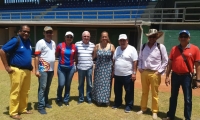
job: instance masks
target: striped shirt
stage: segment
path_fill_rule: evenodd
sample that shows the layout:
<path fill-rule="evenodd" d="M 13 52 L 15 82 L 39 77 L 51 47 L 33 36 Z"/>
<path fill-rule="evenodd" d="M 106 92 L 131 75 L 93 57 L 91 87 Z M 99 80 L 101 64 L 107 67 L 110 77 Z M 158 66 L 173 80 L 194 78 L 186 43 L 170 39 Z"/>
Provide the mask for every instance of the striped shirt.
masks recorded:
<path fill-rule="evenodd" d="M 76 45 L 78 50 L 77 53 L 78 51 L 77 57 L 78 55 L 78 61 L 77 68 L 81 70 L 87 70 L 93 66 L 93 62 L 92 55 L 95 45 L 93 43 L 89 42 L 89 44 L 85 44 L 81 41 L 77 42 L 74 44 Z"/>
<path fill-rule="evenodd" d="M 76 48 L 75 44 L 71 44 L 70 46 L 67 46 L 65 42 L 63 42 L 59 44 L 56 48 L 56 53 L 58 53 L 59 57 L 59 66 L 68 67 L 72 67 L 74 65 L 75 53 L 77 52 L 77 48 Z"/>

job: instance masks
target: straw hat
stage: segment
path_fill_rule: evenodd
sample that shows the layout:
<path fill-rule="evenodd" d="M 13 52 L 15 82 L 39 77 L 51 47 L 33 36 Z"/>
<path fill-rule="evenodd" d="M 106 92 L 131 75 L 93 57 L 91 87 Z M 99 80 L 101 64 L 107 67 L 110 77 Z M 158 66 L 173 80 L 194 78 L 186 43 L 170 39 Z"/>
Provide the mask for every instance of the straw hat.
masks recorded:
<path fill-rule="evenodd" d="M 145 35 L 148 37 L 152 35 L 157 34 L 158 36 L 159 39 L 163 34 L 163 32 L 162 31 L 158 31 L 155 29 L 149 29 L 149 32 Z"/>

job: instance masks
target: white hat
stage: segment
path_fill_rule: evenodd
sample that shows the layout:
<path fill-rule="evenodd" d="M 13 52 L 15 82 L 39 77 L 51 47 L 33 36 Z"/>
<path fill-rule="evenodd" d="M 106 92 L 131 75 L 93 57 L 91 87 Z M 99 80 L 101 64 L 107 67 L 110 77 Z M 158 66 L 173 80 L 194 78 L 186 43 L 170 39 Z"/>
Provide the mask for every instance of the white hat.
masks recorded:
<path fill-rule="evenodd" d="M 45 26 L 44 29 L 44 31 L 53 31 L 53 28 L 50 26 Z"/>
<path fill-rule="evenodd" d="M 127 40 L 127 35 L 125 34 L 120 34 L 118 40 L 124 39 Z"/>
<path fill-rule="evenodd" d="M 158 34 L 158 38 L 162 36 L 163 34 L 163 32 L 159 31 L 158 31 L 155 29 L 149 29 L 149 32 L 145 35 L 148 37 L 155 34 Z"/>
<path fill-rule="evenodd" d="M 73 37 L 74 37 L 74 35 L 71 31 L 67 31 L 69 32 L 66 32 L 65 36 L 70 35 Z"/>

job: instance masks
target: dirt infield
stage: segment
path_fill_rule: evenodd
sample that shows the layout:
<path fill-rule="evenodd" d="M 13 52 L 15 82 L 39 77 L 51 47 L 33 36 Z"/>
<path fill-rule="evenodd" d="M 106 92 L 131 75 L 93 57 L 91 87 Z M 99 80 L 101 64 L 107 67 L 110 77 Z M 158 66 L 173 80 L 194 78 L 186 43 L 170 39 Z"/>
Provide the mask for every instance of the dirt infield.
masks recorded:
<path fill-rule="evenodd" d="M 167 87 L 164 82 L 165 77 L 164 74 L 161 78 L 161 82 L 162 81 L 160 86 L 159 89 L 160 92 L 170 92 L 170 86 Z M 137 72 L 135 84 L 135 88 L 141 89 L 141 85 L 140 76 L 139 72 Z M 193 95 L 198 96 L 200 96 L 200 89 L 195 89 L 197 90 L 193 90 Z M 0 61 L 0 70 L 5 70 L 5 69 L 3 65 L 1 59 Z M 78 77 L 77 72 L 76 72 L 73 77 L 73 80 L 78 80 Z M 57 76 L 57 69 L 55 69 L 54 74 L 56 78 Z M 182 89 L 180 87 L 180 93 L 182 93 Z M 57 63 L 56 61 L 55 68 L 57 68 Z M 34 58 L 32 62 L 33 64 L 34 62 Z M 34 72 L 33 73 L 34 75 Z"/>

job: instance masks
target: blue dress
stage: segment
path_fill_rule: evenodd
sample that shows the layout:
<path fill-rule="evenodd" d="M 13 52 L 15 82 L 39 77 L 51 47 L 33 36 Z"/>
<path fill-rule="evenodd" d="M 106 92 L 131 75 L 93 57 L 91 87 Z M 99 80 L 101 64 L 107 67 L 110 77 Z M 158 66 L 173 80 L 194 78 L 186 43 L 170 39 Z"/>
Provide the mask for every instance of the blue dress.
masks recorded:
<path fill-rule="evenodd" d="M 111 46 L 109 50 L 97 50 L 97 58 L 95 67 L 94 72 L 94 79 L 92 92 L 92 96 L 93 100 L 97 102 L 98 103 L 109 103 L 111 87 L 110 88 L 111 83 L 111 79 L 112 67 L 113 63 L 112 62 L 112 57 Z"/>

